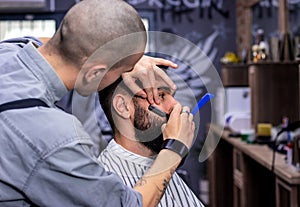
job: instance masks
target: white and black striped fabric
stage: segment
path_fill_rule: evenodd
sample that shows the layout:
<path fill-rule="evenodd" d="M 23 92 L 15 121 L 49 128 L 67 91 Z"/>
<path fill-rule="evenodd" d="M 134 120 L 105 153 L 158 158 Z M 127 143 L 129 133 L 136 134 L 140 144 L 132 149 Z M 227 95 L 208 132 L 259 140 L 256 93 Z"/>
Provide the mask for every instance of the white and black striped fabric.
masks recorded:
<path fill-rule="evenodd" d="M 155 158 L 150 158 L 141 156 L 133 153 L 127 150 L 118 144 L 113 140 L 111 140 L 107 147 L 100 155 L 98 159 L 102 163 L 106 170 L 115 173 L 120 176 L 125 184 L 130 187 L 133 187 L 138 180 L 139 180 L 152 164 Z M 203 205 L 191 190 L 184 182 L 179 176 L 178 174 L 174 173 L 164 194 L 158 206 L 161 207 L 203 207 Z"/>

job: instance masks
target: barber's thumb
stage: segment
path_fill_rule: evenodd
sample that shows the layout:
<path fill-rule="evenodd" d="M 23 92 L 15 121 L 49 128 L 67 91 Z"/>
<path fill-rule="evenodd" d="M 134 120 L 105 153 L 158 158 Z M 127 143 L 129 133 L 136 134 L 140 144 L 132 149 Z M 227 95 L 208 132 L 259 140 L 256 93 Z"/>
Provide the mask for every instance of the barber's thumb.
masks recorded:
<path fill-rule="evenodd" d="M 161 127 L 161 131 L 163 132 L 165 130 L 166 124 L 165 122 Z"/>

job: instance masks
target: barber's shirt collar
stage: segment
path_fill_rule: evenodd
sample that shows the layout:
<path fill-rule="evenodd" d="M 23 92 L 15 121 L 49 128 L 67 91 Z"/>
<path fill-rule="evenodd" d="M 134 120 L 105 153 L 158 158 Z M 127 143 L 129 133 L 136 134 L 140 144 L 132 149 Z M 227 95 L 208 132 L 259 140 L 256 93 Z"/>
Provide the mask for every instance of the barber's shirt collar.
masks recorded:
<path fill-rule="evenodd" d="M 19 54 L 20 57 L 25 60 L 25 64 L 28 64 L 29 68 L 29 69 L 37 78 L 45 83 L 47 87 L 47 93 L 48 97 L 52 103 L 53 103 L 59 100 L 68 92 L 67 89 L 60 78 L 52 67 L 46 60 L 39 52 L 36 47 L 32 42 L 31 42 L 24 46 L 24 47 Z"/>

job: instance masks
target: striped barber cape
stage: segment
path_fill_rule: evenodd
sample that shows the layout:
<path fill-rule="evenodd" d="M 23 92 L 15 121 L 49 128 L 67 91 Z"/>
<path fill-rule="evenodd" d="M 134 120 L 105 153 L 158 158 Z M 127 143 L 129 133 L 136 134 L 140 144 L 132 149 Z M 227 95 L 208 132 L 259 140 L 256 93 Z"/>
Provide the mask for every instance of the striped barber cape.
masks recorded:
<path fill-rule="evenodd" d="M 151 166 L 154 160 L 154 157 L 150 158 L 141 156 L 133 153 L 127 150 L 113 140 L 111 140 L 108 145 L 103 151 L 100 155 L 98 159 L 103 165 L 106 170 L 114 173 L 120 176 L 126 186 L 133 187 L 135 184 Z M 164 194 L 158 206 L 161 207 L 203 207 L 203 205 L 188 186 L 184 182 L 177 173 L 174 173 Z"/>

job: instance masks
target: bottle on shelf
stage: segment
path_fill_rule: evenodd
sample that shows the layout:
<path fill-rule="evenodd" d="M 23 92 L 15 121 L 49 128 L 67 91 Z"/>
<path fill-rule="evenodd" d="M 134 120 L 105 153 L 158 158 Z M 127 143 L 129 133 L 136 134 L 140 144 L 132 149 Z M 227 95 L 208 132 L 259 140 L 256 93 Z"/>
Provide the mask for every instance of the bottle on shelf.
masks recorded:
<path fill-rule="evenodd" d="M 254 62 L 265 61 L 268 59 L 269 55 L 269 47 L 268 43 L 264 40 L 264 30 L 260 29 L 258 29 L 256 33 L 255 40 L 255 42 L 253 46 L 252 47 L 252 61 Z"/>
<path fill-rule="evenodd" d="M 285 148 L 286 152 L 287 164 L 291 165 L 292 163 L 292 157 L 293 143 L 291 133 L 290 131 L 285 132 L 287 133 L 287 143 Z M 288 117 L 283 117 L 282 123 L 282 127 L 285 128 L 287 128 L 289 123 L 289 121 Z"/>
<path fill-rule="evenodd" d="M 260 55 L 260 60 L 265 61 L 268 59 L 268 54 L 266 48 L 266 46 L 264 42 L 261 42 L 259 46 L 259 55 L 260 53 L 259 57 Z"/>
<path fill-rule="evenodd" d="M 259 46 L 255 44 L 252 46 L 252 61 L 256 63 L 257 62 L 259 61 Z"/>

